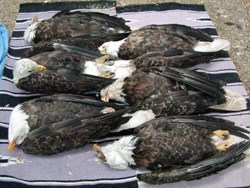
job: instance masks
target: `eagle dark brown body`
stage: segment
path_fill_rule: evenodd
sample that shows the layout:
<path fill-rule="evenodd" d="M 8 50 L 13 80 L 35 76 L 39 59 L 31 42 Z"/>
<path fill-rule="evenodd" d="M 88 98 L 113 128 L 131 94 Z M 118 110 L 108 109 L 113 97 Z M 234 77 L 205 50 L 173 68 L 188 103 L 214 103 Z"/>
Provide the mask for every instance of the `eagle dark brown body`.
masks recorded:
<path fill-rule="evenodd" d="M 107 164 L 109 164 L 112 168 L 125 169 L 129 166 L 139 169 L 148 169 L 152 172 L 138 175 L 139 180 L 155 184 L 167 183 L 185 180 L 200 178 L 216 172 L 225 168 L 231 164 L 235 163 L 244 158 L 244 152 L 250 147 L 249 134 L 248 130 L 235 125 L 230 121 L 214 117 L 197 115 L 193 116 L 166 116 L 162 116 L 146 122 L 135 128 L 131 136 L 125 136 L 113 143 L 101 147 L 95 144 L 94 147 L 98 153 L 98 157 L 105 159 Z M 242 139 L 247 139 L 231 145 L 228 139 L 230 135 L 234 135 Z"/>
<path fill-rule="evenodd" d="M 154 171 L 150 173 L 141 174 L 138 176 L 139 180 L 155 184 L 169 183 L 179 181 L 197 179 L 218 172 L 243 159 L 245 156 L 244 152 L 250 147 L 250 142 L 248 137 L 245 133 L 250 134 L 247 130 L 234 125 L 233 122 L 207 116 L 184 116 L 180 117 L 170 117 L 169 119 L 161 117 L 146 123 L 135 130 L 136 134 L 135 135 L 139 138 L 137 142 L 133 157 L 137 167 L 145 167 Z M 216 129 L 221 130 L 228 130 L 230 135 L 231 134 L 247 139 L 247 141 L 242 141 L 221 150 L 212 141 L 211 136 L 214 136 L 214 132 Z"/>
<path fill-rule="evenodd" d="M 125 82 L 124 86 L 123 86 L 127 101 L 131 103 L 133 103 L 141 101 L 146 99 L 152 95 L 156 95 L 162 93 L 167 93 L 175 91 L 181 90 L 179 83 L 171 79 L 166 78 L 160 75 L 153 73 L 147 73 L 143 71 L 138 70 L 133 73 L 130 77 L 128 77 L 124 80 Z"/>
<path fill-rule="evenodd" d="M 93 115 L 88 117 L 82 116 L 73 119 L 69 119 L 55 123 L 51 124 L 47 124 L 30 132 L 27 138 L 23 142 L 21 147 L 25 153 L 43 155 L 50 155 L 54 154 L 68 150 L 81 147 L 85 145 L 94 139 L 107 135 L 111 130 L 117 128 L 118 122 L 122 120 L 122 115 L 128 111 L 128 109 L 120 110 L 119 111 L 102 115 Z"/>
<path fill-rule="evenodd" d="M 47 52 L 43 52 L 33 56 L 28 59 L 30 59 L 37 63 L 37 64 L 45 66 L 48 70 L 54 70 L 58 72 L 71 72 L 71 74 L 75 73 L 75 75 L 79 74 L 84 73 L 84 65 L 86 61 L 91 60 L 92 60 L 99 57 L 98 54 L 87 54 L 86 52 L 86 55 L 77 53 L 75 52 L 71 52 L 64 50 L 54 50 L 56 51 Z"/>
<path fill-rule="evenodd" d="M 177 49 L 171 49 L 171 50 L 159 52 L 150 52 L 140 56 L 133 60 L 134 65 L 138 68 L 161 67 L 160 66 L 170 67 L 181 68 L 188 68 L 194 66 L 198 64 L 207 63 L 209 63 L 211 59 L 212 59 L 220 52 L 205 52 L 185 51 Z"/>
<path fill-rule="evenodd" d="M 85 94 L 89 92 L 98 92 L 104 87 L 112 83 L 114 81 L 111 79 L 101 78 L 99 77 L 87 75 L 77 75 L 73 74 L 69 71 L 62 71 L 46 70 L 46 71 L 35 73 L 30 75 L 30 76 L 20 79 L 17 85 L 16 86 L 21 89 L 35 93 L 52 94 L 58 93 L 81 94 Z"/>
<path fill-rule="evenodd" d="M 84 54 L 82 50 L 77 52 L 82 55 L 86 55 L 86 52 L 92 52 L 87 54 L 89 55 L 87 56 L 93 55 L 95 56 L 91 58 L 96 58 L 96 55 L 101 56 L 99 52 L 98 47 L 103 43 L 108 41 L 112 41 L 121 40 L 126 37 L 129 33 L 118 33 L 114 34 L 109 34 L 105 36 L 94 36 L 88 35 L 73 37 L 52 38 L 52 39 L 44 41 L 40 41 L 40 42 L 33 45 L 30 49 L 26 50 L 22 56 L 22 58 L 27 58 L 43 52 L 53 51 L 58 49 L 53 44 L 57 43 L 70 46 L 75 46 L 77 51 L 77 47 L 85 50 L 86 51 Z"/>
<path fill-rule="evenodd" d="M 213 40 L 209 35 L 196 29 L 187 26 L 174 24 L 170 24 L 168 25 L 152 25 L 146 26 L 134 31 L 126 38 L 124 43 L 120 46 L 119 50 L 118 57 L 124 59 L 134 59 L 140 56 L 149 52 L 153 52 L 166 51 L 173 49 L 188 50 L 192 51 L 195 44 L 199 41 L 205 41 L 212 42 Z"/>
<path fill-rule="evenodd" d="M 27 132 L 19 139 L 24 139 L 20 144 L 25 153 L 47 155 L 48 155 L 83 146 L 90 141 L 100 136 L 105 136 L 111 129 L 116 128 L 124 113 L 128 112 L 129 108 L 124 109 L 126 106 L 112 103 L 105 103 L 93 98 L 76 95 L 71 95 L 55 94 L 57 95 L 46 96 L 27 101 L 17 106 L 13 111 L 11 116 L 10 131 L 10 136 L 14 138 L 14 142 L 18 140 L 22 133 Z M 14 121 L 18 119 L 21 121 Z"/>
<path fill-rule="evenodd" d="M 27 114 L 29 114 L 28 123 L 30 127 L 30 130 L 33 130 L 47 124 L 51 124 L 56 122 L 83 116 L 89 117 L 87 116 L 102 114 L 102 110 L 107 107 L 111 107 L 117 110 L 124 107 L 111 103 L 107 103 L 88 97 L 78 95 L 66 94 L 56 94 L 49 96 L 45 96 L 27 101 L 21 104 L 22 105 L 21 109 Z"/>
<path fill-rule="evenodd" d="M 100 36 L 107 34 L 120 33 L 125 33 L 130 31 L 129 27 L 125 25 L 125 20 L 121 18 L 118 18 L 114 16 L 110 16 L 106 14 L 95 12 L 82 12 L 78 11 L 74 12 L 66 11 L 62 11 L 55 15 L 51 18 L 47 20 L 40 22 L 36 30 L 34 41 L 36 43 L 53 38 L 64 37 L 74 37 L 87 35 Z"/>
<path fill-rule="evenodd" d="M 219 81 L 209 79 L 208 75 L 198 73 L 194 71 L 186 70 L 182 69 L 168 68 L 160 67 L 162 68 L 139 69 L 133 72 L 131 76 L 116 81 L 101 91 L 102 100 L 107 96 L 114 100 L 121 100 L 117 96 L 118 94 L 125 99 L 126 102 L 130 103 L 134 103 L 143 101 L 147 99 L 152 96 L 163 95 L 161 96 L 167 95 L 170 93 L 183 90 L 188 91 L 200 91 L 214 97 L 217 100 L 225 101 L 223 85 Z M 120 88 L 118 82 L 121 82 L 122 87 Z M 122 93 L 119 93 L 120 89 Z"/>

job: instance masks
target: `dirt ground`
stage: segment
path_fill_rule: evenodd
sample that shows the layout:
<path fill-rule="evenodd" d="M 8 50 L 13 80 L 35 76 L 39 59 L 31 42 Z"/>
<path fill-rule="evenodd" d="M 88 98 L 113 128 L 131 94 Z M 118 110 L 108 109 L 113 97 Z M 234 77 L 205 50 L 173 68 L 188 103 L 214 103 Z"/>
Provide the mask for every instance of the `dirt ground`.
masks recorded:
<path fill-rule="evenodd" d="M 174 2 L 190 4 L 204 4 L 207 11 L 216 26 L 218 32 L 221 37 L 230 41 L 232 46 L 230 52 L 230 56 L 235 63 L 236 64 L 238 73 L 241 79 L 244 84 L 249 95 L 250 93 L 250 30 L 250 9 L 250 0 L 184 0 L 121 0 L 117 0 L 117 5 L 120 6 L 131 4 L 159 3 L 166 2 Z M 15 23 L 16 17 L 18 13 L 19 8 L 19 4 L 23 3 L 34 2 L 59 2 L 66 1 L 80 1 L 78 0 L 0 0 L 0 5 L 1 9 L 0 14 L 0 20 L 12 33 Z"/>

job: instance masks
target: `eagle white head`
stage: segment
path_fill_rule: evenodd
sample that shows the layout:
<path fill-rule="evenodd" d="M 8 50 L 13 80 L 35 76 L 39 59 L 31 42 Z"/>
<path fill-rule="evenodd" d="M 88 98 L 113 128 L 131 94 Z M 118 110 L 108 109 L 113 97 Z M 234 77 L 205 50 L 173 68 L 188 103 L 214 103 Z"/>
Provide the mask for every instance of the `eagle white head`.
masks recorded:
<path fill-rule="evenodd" d="M 108 86 L 101 90 L 100 94 L 101 98 L 102 101 L 107 102 L 111 99 L 116 101 L 119 102 L 126 102 L 126 99 L 124 98 L 126 95 L 123 91 L 123 86 L 125 82 L 124 81 L 125 78 L 122 78 L 118 79 Z"/>
<path fill-rule="evenodd" d="M 13 150 L 14 150 L 17 145 L 20 145 L 27 136 L 29 132 L 30 128 L 28 124 L 28 121 L 29 115 L 27 114 L 21 109 L 22 105 L 17 105 L 13 110 L 10 117 L 9 129 L 8 130 L 8 139 L 9 141 L 8 150 L 12 151 Z"/>
<path fill-rule="evenodd" d="M 31 23 L 25 31 L 24 36 L 25 41 L 29 43 L 32 43 L 36 35 L 36 30 L 38 26 L 39 23 L 38 18 L 36 15 L 33 19 L 32 23 Z"/>
<path fill-rule="evenodd" d="M 15 84 L 17 84 L 19 80 L 19 79 L 24 78 L 32 74 L 33 73 L 41 71 L 46 70 L 46 67 L 42 65 L 40 65 L 30 59 L 26 58 L 24 58 L 15 62 L 13 72 L 13 80 Z"/>
<path fill-rule="evenodd" d="M 136 165 L 136 164 L 132 156 L 134 154 L 133 151 L 135 149 L 135 145 L 138 139 L 137 137 L 133 136 L 125 136 L 120 139 L 119 140 L 105 146 L 101 147 L 96 144 L 92 147 L 98 152 L 98 157 L 106 162 L 111 168 L 120 169 L 126 169 L 131 165 Z"/>
<path fill-rule="evenodd" d="M 125 42 L 125 39 L 118 41 L 111 41 L 103 43 L 98 49 L 99 49 L 100 53 L 104 55 L 108 54 L 109 55 L 113 58 L 118 58 L 119 49 L 121 45 Z"/>

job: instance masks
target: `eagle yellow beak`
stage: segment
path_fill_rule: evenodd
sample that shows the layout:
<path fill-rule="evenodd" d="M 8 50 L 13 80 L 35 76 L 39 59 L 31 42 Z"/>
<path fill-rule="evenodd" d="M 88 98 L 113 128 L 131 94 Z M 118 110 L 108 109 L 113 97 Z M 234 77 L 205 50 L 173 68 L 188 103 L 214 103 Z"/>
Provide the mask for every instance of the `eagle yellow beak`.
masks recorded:
<path fill-rule="evenodd" d="M 8 148 L 7 146 L 8 151 L 13 151 L 17 146 L 17 145 L 16 141 L 13 141 L 9 143 Z"/>
<path fill-rule="evenodd" d="M 98 154 L 98 158 L 102 160 L 102 161 L 106 161 L 105 157 L 102 152 L 101 149 L 101 147 L 99 145 L 95 144 L 94 143 L 93 148 Z"/>
<path fill-rule="evenodd" d="M 107 51 L 105 50 L 101 50 L 100 53 L 102 55 L 108 55 Z"/>
<path fill-rule="evenodd" d="M 108 95 L 105 95 L 101 97 L 101 101 L 108 102 L 109 102 L 109 98 Z"/>
<path fill-rule="evenodd" d="M 32 19 L 32 24 L 33 24 L 39 21 L 39 20 L 38 16 L 34 16 L 33 21 Z"/>
<path fill-rule="evenodd" d="M 48 69 L 46 67 L 42 65 L 38 65 L 36 68 L 36 72 L 40 72 Z"/>

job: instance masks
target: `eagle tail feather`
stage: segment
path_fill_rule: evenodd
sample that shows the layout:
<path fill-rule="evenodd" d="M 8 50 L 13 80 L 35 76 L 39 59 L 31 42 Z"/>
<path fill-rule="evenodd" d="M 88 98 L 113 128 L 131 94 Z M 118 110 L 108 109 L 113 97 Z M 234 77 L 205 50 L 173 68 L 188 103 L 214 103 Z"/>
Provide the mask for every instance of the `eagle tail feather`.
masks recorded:
<path fill-rule="evenodd" d="M 247 102 L 245 98 L 241 95 L 230 90 L 226 89 L 224 89 L 226 93 L 225 98 L 226 96 L 226 102 L 222 104 L 218 105 L 210 106 L 209 108 L 218 110 L 235 111 L 245 110 L 247 107 Z"/>
<path fill-rule="evenodd" d="M 196 44 L 193 48 L 195 51 L 204 52 L 216 52 L 222 50 L 229 51 L 230 49 L 230 42 L 228 40 L 222 39 L 214 39 L 214 41 L 212 42 L 205 42 L 201 41 Z"/>

